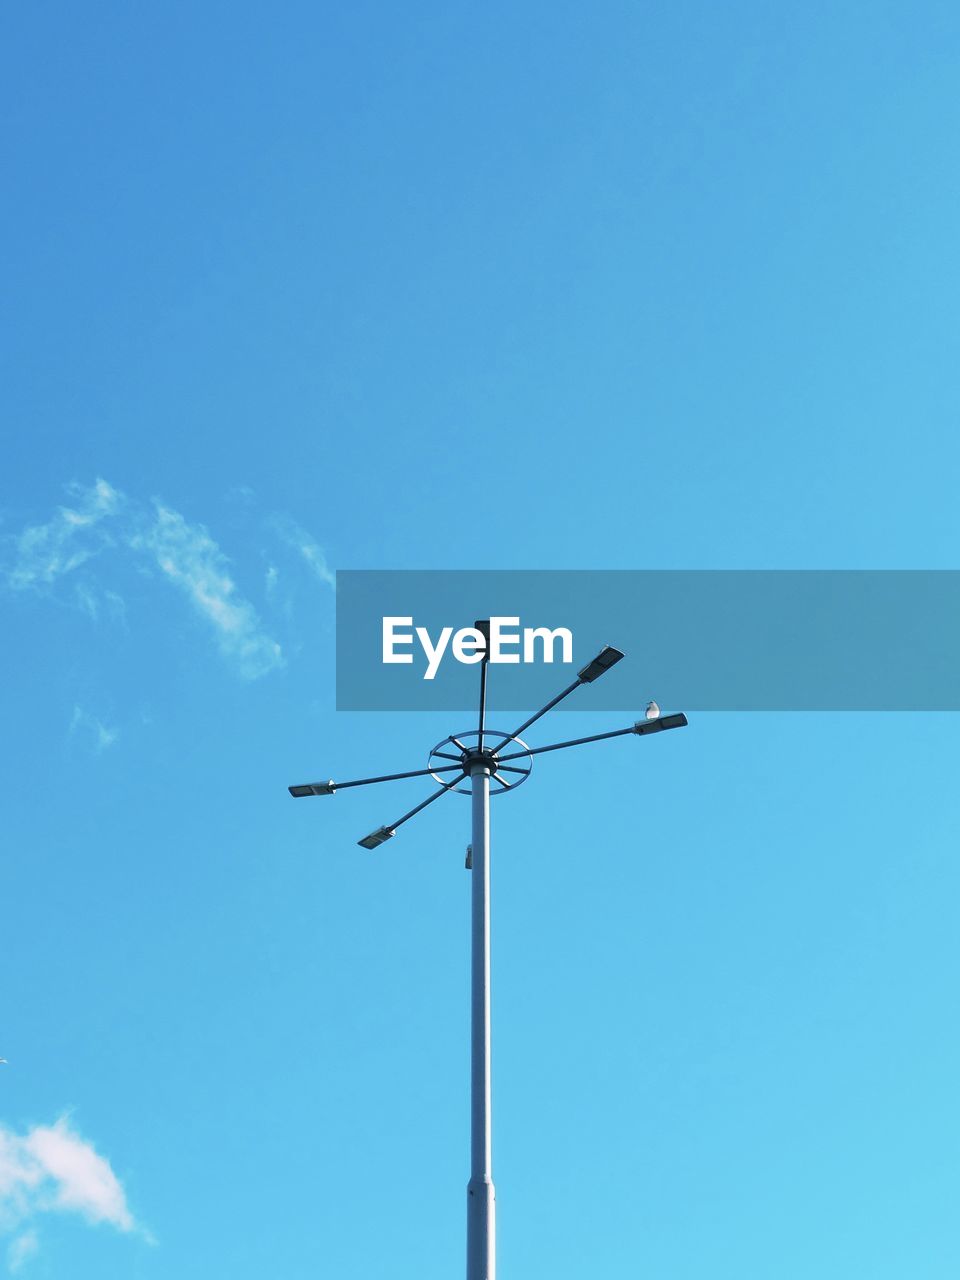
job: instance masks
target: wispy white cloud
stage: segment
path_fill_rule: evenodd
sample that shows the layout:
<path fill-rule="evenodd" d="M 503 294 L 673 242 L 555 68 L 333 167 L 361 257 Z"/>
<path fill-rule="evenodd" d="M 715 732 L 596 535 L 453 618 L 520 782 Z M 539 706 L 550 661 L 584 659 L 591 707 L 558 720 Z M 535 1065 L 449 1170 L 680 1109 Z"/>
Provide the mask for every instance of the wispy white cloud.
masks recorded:
<path fill-rule="evenodd" d="M 256 678 L 283 664 L 281 646 L 265 633 L 255 608 L 237 592 L 229 572 L 227 559 L 202 525 L 189 523 L 176 511 L 157 503 L 153 522 L 130 542 L 135 548 L 149 551 L 165 576 L 187 596 L 199 614 L 212 626 L 221 650 L 246 678 Z"/>
<path fill-rule="evenodd" d="M 69 727 L 69 734 L 72 736 L 78 733 L 86 735 L 93 744 L 94 749 L 98 755 L 115 743 L 119 735 L 119 730 L 107 726 L 98 718 L 78 705 L 75 705 Z"/>
<path fill-rule="evenodd" d="M 252 487 L 245 485 L 235 485 L 228 489 L 224 496 L 228 502 L 236 503 L 246 506 L 252 506 L 256 501 L 256 494 Z"/>
<path fill-rule="evenodd" d="M 7 584 L 16 590 L 42 587 L 75 570 L 110 544 L 110 536 L 103 526 L 104 521 L 117 515 L 123 504 L 123 496 L 104 479 L 98 479 L 93 486 L 71 485 L 68 490 L 75 503 L 71 506 L 61 506 L 51 520 L 44 524 L 29 526 L 13 538 L 14 550 L 13 562 L 6 572 Z"/>
<path fill-rule="evenodd" d="M 70 485 L 70 505 L 61 506 L 51 519 L 0 539 L 0 549 L 5 553 L 0 568 L 0 583 L 13 590 L 55 595 L 61 580 L 71 575 L 67 600 L 93 620 L 125 621 L 126 605 L 119 592 L 106 586 L 84 566 L 105 551 L 158 567 L 164 580 L 177 588 L 207 625 L 225 659 L 245 678 L 255 679 L 283 665 L 282 647 L 266 628 L 253 604 L 240 592 L 232 576 L 228 558 L 203 524 L 189 522 L 180 512 L 162 502 L 146 503 L 129 498 L 102 478 L 89 487 Z M 293 522 L 286 522 L 284 540 L 296 550 L 321 580 L 333 582 L 321 548 Z M 100 750 L 114 740 L 115 732 L 100 725 Z M 266 594 L 270 598 L 277 576 L 275 571 L 267 577 Z M 89 716 L 82 723 L 96 724 Z M 245 501 L 253 493 L 243 490 Z"/>
<path fill-rule="evenodd" d="M 325 554 L 317 542 L 292 518 L 282 515 L 271 516 L 270 524 L 284 543 L 298 553 L 316 578 L 325 585 L 335 589 L 335 575 L 329 567 Z"/>
<path fill-rule="evenodd" d="M 124 1232 L 133 1230 L 134 1222 L 121 1185 L 107 1160 L 70 1128 L 67 1118 L 63 1117 L 52 1126 L 36 1126 L 20 1141 L 25 1158 L 40 1172 L 40 1184 L 49 1183 L 53 1189 L 52 1208 L 79 1213 L 92 1223 L 106 1222 Z"/>
<path fill-rule="evenodd" d="M 7 1264 L 10 1274 L 17 1274 L 24 1264 L 38 1252 L 39 1242 L 36 1230 L 30 1229 L 17 1236 L 10 1244 L 7 1251 Z"/>
<path fill-rule="evenodd" d="M 139 1229 L 146 1239 L 150 1237 L 135 1222 L 122 1186 L 106 1158 L 72 1128 L 66 1117 L 61 1117 L 53 1126 L 35 1126 L 22 1135 L 0 1125 L 0 1233 L 14 1236 L 7 1250 L 7 1266 L 12 1273 L 18 1270 L 38 1251 L 39 1243 L 36 1218 L 51 1213 L 74 1213 L 90 1224 L 107 1224 L 126 1234 Z"/>
<path fill-rule="evenodd" d="M 76 583 L 74 590 L 74 594 L 78 607 L 91 618 L 97 620 L 100 610 L 100 601 L 95 592 L 85 583 Z"/>

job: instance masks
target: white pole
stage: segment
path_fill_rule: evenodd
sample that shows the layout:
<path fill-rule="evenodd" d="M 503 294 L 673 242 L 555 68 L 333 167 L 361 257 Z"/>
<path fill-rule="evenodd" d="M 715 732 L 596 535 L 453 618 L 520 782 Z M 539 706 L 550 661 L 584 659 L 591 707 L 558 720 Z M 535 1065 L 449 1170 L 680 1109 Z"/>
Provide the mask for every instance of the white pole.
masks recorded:
<path fill-rule="evenodd" d="M 492 1178 L 491 1109 L 490 982 L 490 930 L 489 765 L 479 760 L 471 766 L 472 804 L 472 971 L 471 1024 L 471 1162 L 467 1212 L 467 1280 L 495 1280 L 496 1264 L 495 1233 L 495 1190 Z"/>

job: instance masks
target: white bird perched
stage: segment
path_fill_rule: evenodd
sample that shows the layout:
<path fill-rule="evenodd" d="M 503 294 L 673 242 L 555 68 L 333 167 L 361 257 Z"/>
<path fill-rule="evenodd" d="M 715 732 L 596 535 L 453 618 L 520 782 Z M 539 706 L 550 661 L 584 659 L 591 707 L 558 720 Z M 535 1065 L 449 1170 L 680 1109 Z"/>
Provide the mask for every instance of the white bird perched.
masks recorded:
<path fill-rule="evenodd" d="M 661 710 L 657 702 L 652 699 L 648 704 L 645 710 L 645 717 L 647 720 L 651 720 L 659 718 L 661 714 Z"/>

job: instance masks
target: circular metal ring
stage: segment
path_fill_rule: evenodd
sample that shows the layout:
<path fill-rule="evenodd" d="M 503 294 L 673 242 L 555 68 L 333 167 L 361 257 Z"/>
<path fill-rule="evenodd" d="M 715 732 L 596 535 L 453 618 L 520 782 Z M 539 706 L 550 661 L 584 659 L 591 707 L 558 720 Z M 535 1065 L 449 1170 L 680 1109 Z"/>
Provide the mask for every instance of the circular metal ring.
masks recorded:
<path fill-rule="evenodd" d="M 492 767 L 490 791 L 491 796 L 514 790 L 528 778 L 532 770 L 533 760 L 529 747 L 521 738 L 492 729 L 483 729 L 484 750 L 490 750 Z M 442 769 L 459 760 L 465 764 L 479 741 L 479 730 L 472 730 L 459 734 L 451 735 L 437 744 L 429 753 L 427 765 L 435 779 L 442 785 L 449 785 L 449 775 L 431 771 Z M 515 744 L 520 751 L 528 754 L 518 756 L 509 762 L 509 768 L 502 773 L 496 770 L 497 757 L 509 744 Z M 448 789 L 467 795 L 471 795 L 471 786 L 458 784 Z"/>

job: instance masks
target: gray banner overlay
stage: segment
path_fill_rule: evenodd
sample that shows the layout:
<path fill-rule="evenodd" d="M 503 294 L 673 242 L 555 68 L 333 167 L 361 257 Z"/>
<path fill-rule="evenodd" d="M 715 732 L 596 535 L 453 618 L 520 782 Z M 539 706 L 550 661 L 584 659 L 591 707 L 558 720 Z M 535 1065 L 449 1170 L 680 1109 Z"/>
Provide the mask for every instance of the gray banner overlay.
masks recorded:
<path fill-rule="evenodd" d="M 535 709 L 576 678 L 576 672 L 607 643 L 625 651 L 626 659 L 579 698 L 564 703 L 564 709 L 642 711 L 647 698 L 656 698 L 664 711 L 827 710 L 960 710 L 960 571 L 347 571 L 337 572 L 337 707 L 341 710 L 467 710 L 477 702 L 478 667 L 458 663 L 448 647 L 432 681 L 423 678 L 427 658 L 416 640 L 404 649 L 415 659 L 409 665 L 385 665 L 382 660 L 383 617 L 409 617 L 435 641 L 443 627 L 469 628 L 478 617 L 519 618 L 519 628 L 567 628 L 572 634 L 572 664 L 544 663 L 540 646 L 535 662 L 489 666 L 488 705 L 492 711 Z"/>

